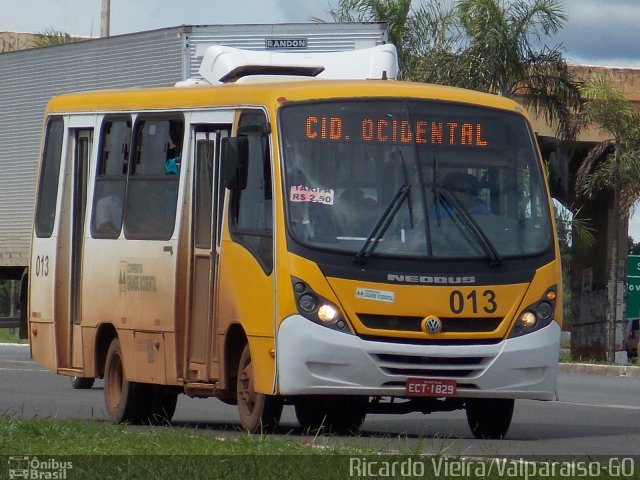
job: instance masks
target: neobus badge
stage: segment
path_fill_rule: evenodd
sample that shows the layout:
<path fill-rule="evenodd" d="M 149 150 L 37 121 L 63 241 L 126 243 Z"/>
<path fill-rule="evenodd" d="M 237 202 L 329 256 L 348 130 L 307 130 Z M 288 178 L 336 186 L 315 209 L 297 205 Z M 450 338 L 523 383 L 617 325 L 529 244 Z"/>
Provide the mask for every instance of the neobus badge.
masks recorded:
<path fill-rule="evenodd" d="M 386 302 L 391 303 L 395 302 L 395 296 L 394 292 L 371 289 L 360 288 L 356 288 L 356 298 L 369 300 Z"/>
<path fill-rule="evenodd" d="M 404 283 L 435 284 L 472 284 L 476 283 L 476 276 L 443 276 L 421 275 L 387 274 L 387 280 L 393 282 Z"/>

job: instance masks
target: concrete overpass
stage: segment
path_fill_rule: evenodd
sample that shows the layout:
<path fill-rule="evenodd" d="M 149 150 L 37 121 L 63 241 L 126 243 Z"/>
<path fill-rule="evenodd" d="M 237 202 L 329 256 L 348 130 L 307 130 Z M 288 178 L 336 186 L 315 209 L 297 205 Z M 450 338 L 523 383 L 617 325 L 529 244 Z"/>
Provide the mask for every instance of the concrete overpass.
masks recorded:
<path fill-rule="evenodd" d="M 592 229 L 596 239 L 595 245 L 586 250 L 574 244 L 570 286 L 565 284 L 565 290 L 571 289 L 571 318 L 564 321 L 571 325 L 572 337 L 571 351 L 574 358 L 601 359 L 606 358 L 608 326 L 606 322 L 607 286 L 611 249 L 614 239 L 614 231 L 618 229 L 618 251 L 623 259 L 618 268 L 618 282 L 624 284 L 626 277 L 626 253 L 628 249 L 628 218 L 615 219 L 613 209 L 613 193 L 603 192 L 596 198 L 588 200 L 577 196 L 575 189 L 576 173 L 590 148 L 611 137 L 593 126 L 581 132 L 575 145 L 559 145 L 558 149 L 567 154 L 568 160 L 563 174 L 568 177 L 568 190 L 563 202 L 574 210 L 580 208 L 580 218 Z M 640 111 L 640 69 L 588 66 L 570 66 L 579 80 L 586 81 L 606 75 L 631 102 L 636 111 Z M 554 131 L 543 119 L 533 117 L 532 122 L 537 135 L 554 138 Z M 623 348 L 619 344 L 623 324 L 624 298 L 619 298 L 616 350 Z M 543 149 L 543 156 L 548 158 L 553 149 Z M 630 315 L 637 316 L 639 312 L 629 312 Z M 619 292 L 625 292 L 625 288 L 620 288 Z"/>

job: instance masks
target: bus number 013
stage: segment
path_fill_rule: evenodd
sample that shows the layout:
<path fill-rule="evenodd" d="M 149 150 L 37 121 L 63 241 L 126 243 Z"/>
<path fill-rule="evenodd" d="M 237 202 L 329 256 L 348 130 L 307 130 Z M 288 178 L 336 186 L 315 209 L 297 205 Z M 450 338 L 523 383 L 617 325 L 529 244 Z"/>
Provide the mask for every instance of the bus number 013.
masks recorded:
<path fill-rule="evenodd" d="M 48 276 L 49 270 L 49 258 L 47 254 L 42 256 L 37 256 L 35 263 L 36 276 Z"/>
<path fill-rule="evenodd" d="M 450 309 L 452 313 L 459 314 L 463 312 L 469 303 L 471 304 L 472 313 L 476 315 L 481 307 L 485 313 L 490 314 L 495 313 L 497 309 L 496 296 L 494 291 L 490 290 L 484 290 L 481 294 L 481 300 L 478 299 L 479 293 L 475 290 L 472 291 L 465 296 L 464 293 L 458 290 L 451 291 L 449 302 L 450 302 Z M 479 307 L 479 303 L 483 304 Z"/>

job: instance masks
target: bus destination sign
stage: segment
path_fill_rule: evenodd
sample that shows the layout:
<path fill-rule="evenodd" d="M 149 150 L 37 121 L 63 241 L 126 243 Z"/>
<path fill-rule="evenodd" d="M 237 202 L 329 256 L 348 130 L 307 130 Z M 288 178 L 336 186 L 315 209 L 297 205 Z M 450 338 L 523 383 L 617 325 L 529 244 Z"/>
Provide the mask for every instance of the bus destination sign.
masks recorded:
<path fill-rule="evenodd" d="M 466 119 L 428 120 L 414 120 L 394 119 L 386 117 L 364 117 L 355 121 L 338 116 L 315 116 L 311 115 L 306 117 L 305 124 L 305 137 L 309 140 L 344 142 L 372 143 L 461 145 L 465 146 L 488 147 L 489 143 L 485 135 L 484 124 L 475 120 Z"/>

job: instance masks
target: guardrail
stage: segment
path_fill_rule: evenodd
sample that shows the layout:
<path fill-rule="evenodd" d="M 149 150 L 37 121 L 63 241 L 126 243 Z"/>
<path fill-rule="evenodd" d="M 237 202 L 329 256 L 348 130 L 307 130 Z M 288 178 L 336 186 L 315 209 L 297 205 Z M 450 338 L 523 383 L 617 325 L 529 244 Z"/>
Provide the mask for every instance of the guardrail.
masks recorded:
<path fill-rule="evenodd" d="M 19 328 L 20 324 L 20 318 L 18 317 L 0 317 L 0 328 Z"/>

